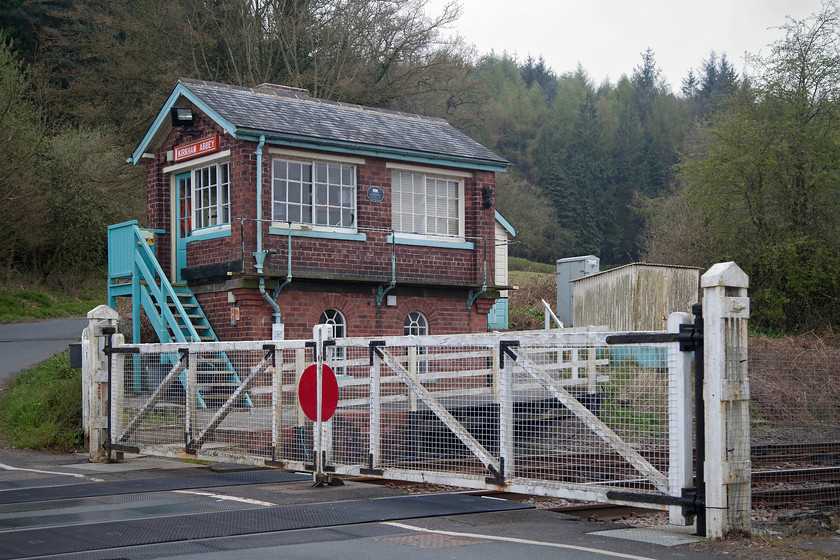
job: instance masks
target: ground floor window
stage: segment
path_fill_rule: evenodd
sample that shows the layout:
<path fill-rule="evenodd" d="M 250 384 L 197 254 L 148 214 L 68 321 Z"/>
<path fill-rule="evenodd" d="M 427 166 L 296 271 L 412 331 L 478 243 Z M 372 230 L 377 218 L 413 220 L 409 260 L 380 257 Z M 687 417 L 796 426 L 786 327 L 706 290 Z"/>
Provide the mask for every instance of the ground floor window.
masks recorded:
<path fill-rule="evenodd" d="M 404 335 L 428 335 L 428 323 L 424 315 L 419 312 L 413 312 L 408 314 L 404 322 Z"/>
<path fill-rule="evenodd" d="M 428 326 L 428 322 L 426 318 L 422 313 L 416 311 L 408 314 L 405 319 L 404 324 L 404 336 L 414 335 L 421 336 L 429 334 Z M 429 362 L 419 357 L 416 367 L 416 373 L 421 374 L 429 373 Z M 416 352 L 418 357 L 428 355 L 428 347 L 418 347 Z"/>
<path fill-rule="evenodd" d="M 331 308 L 324 311 L 319 318 L 319 324 L 333 325 L 333 333 L 335 338 L 346 338 L 346 321 L 344 315 L 337 309 Z M 345 359 L 345 348 L 333 348 L 333 360 L 338 361 Z M 341 367 L 334 368 L 336 374 L 343 374 L 345 368 Z"/>

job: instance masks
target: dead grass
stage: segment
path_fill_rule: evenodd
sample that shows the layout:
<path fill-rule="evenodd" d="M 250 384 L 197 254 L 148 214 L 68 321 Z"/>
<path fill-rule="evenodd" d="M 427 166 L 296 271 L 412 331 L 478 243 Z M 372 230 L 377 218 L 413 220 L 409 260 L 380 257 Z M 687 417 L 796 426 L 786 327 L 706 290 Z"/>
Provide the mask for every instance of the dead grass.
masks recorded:
<path fill-rule="evenodd" d="M 514 330 L 531 330 L 544 328 L 544 309 L 541 300 L 545 300 L 554 307 L 557 295 L 556 290 L 556 279 L 555 274 L 523 271 L 511 271 L 511 280 L 513 284 L 520 288 L 509 292 L 509 329 Z"/>
<path fill-rule="evenodd" d="M 837 426 L 840 422 L 840 348 L 825 339 L 810 335 L 797 337 L 771 338 L 764 336 L 751 337 L 749 343 L 749 374 L 752 420 L 793 425 L 816 425 Z"/>

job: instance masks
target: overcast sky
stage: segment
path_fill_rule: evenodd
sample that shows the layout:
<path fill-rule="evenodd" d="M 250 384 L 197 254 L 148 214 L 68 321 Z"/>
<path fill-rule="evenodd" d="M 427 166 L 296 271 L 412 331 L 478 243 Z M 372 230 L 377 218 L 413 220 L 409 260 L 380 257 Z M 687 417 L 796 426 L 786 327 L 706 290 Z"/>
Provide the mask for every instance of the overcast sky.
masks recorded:
<path fill-rule="evenodd" d="M 523 62 L 529 54 L 536 59 L 541 55 L 557 75 L 574 71 L 579 62 L 596 85 L 608 78 L 614 84 L 622 74 L 630 75 L 641 60 L 641 54 L 650 46 L 663 76 L 675 93 L 679 93 L 682 81 L 691 69 L 697 70 L 713 49 L 718 55 L 725 53 L 739 74 L 744 70 L 744 53 L 768 53 L 767 45 L 785 36 L 781 28 L 789 15 L 798 21 L 821 9 L 821 0 L 459 0 L 464 12 L 450 33 L 457 32 L 481 54 L 509 52 Z M 429 0 L 431 13 L 437 13 L 446 0 Z"/>

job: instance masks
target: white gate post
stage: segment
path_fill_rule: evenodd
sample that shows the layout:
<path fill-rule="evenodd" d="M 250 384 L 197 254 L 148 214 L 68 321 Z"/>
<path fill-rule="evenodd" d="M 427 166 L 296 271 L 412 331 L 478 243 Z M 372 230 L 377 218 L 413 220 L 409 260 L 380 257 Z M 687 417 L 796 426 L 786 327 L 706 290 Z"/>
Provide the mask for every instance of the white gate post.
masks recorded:
<path fill-rule="evenodd" d="M 702 276 L 703 302 L 705 372 L 704 388 L 706 441 L 705 448 L 706 510 L 707 538 L 721 538 L 733 532 L 749 533 L 751 529 L 751 479 L 748 368 L 747 359 L 749 300 L 747 296 L 748 276 L 733 262 L 715 264 Z"/>
<path fill-rule="evenodd" d="M 692 455 L 693 446 L 692 433 L 692 411 L 691 376 L 692 366 L 691 352 L 682 352 L 677 344 L 669 344 L 668 355 L 669 368 L 673 368 L 668 378 L 669 406 L 669 488 L 673 496 L 681 495 L 681 490 L 692 487 L 693 474 Z M 674 312 L 668 316 L 668 332 L 679 333 L 680 325 L 692 323 L 690 313 Z M 690 522 L 683 514 L 682 506 L 669 506 L 669 523 L 675 525 L 685 525 Z"/>
<path fill-rule="evenodd" d="M 102 332 L 103 327 L 116 328 L 119 316 L 116 311 L 105 305 L 101 305 L 88 312 L 89 326 L 84 330 L 82 351 L 83 362 L 82 366 L 83 380 L 83 399 L 87 404 L 87 419 L 85 430 L 89 437 L 89 461 L 100 462 L 110 460 L 103 446 L 106 440 L 108 424 L 108 399 L 110 399 L 110 388 L 108 382 L 108 374 L 107 357 L 104 352 L 106 335 Z"/>

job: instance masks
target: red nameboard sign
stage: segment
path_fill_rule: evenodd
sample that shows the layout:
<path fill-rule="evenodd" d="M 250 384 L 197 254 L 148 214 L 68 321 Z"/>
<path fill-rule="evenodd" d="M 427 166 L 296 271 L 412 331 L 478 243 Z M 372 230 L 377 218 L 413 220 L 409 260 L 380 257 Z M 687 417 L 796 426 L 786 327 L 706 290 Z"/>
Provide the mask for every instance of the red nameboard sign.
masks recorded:
<path fill-rule="evenodd" d="M 219 135 L 215 134 L 189 143 L 174 147 L 174 162 L 177 162 L 212 153 L 219 150 Z"/>

